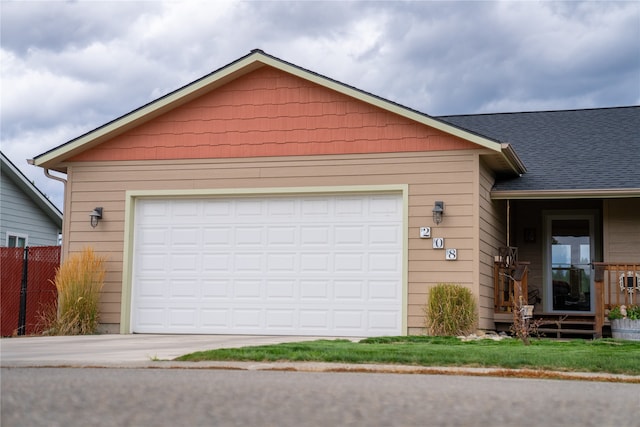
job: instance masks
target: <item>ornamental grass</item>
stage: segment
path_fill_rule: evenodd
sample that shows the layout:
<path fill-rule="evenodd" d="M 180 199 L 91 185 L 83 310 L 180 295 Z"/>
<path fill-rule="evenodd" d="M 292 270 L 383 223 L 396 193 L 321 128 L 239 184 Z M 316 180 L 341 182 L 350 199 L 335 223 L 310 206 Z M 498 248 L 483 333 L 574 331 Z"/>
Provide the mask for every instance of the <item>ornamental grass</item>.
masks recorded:
<path fill-rule="evenodd" d="M 442 283 L 435 286 L 430 290 L 427 304 L 425 308 L 425 325 L 429 335 L 438 336 L 451 336 L 466 335 L 474 331 L 476 323 L 476 305 L 474 297 L 469 289 L 457 284 Z"/>
<path fill-rule="evenodd" d="M 48 314 L 49 321 L 48 334 L 57 335 L 84 335 L 96 333 L 99 313 L 98 309 L 99 297 L 104 283 L 105 271 L 105 258 L 97 255 L 92 248 L 87 247 L 80 253 L 73 255 L 63 263 L 57 271 L 54 281 L 58 294 L 58 307 L 54 312 Z"/>

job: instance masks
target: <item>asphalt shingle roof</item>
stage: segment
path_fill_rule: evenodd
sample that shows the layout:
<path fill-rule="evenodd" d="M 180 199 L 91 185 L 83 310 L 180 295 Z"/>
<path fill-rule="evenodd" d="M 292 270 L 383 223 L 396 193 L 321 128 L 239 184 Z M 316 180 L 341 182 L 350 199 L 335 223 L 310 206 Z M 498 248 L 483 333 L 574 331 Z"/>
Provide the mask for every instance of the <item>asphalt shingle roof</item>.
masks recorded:
<path fill-rule="evenodd" d="M 440 120 L 499 141 L 510 143 L 527 168 L 527 173 L 518 178 L 498 180 L 493 189 L 497 191 L 586 190 L 628 189 L 640 189 L 640 106 L 596 109 L 536 112 L 468 115 L 436 117 Z"/>

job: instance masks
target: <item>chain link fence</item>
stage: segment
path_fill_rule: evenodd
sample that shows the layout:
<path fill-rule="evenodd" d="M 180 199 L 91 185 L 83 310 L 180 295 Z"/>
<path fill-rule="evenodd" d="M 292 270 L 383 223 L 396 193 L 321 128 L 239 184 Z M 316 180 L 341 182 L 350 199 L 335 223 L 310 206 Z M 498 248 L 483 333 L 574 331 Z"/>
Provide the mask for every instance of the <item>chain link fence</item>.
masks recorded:
<path fill-rule="evenodd" d="M 60 246 L 44 246 L 42 247 L 12 248 L 0 248 L 0 326 L 2 336 L 25 335 L 38 334 L 43 330 L 42 316 L 46 309 L 55 309 L 57 302 L 57 292 L 55 286 L 52 282 L 55 277 L 56 271 L 60 264 Z"/>

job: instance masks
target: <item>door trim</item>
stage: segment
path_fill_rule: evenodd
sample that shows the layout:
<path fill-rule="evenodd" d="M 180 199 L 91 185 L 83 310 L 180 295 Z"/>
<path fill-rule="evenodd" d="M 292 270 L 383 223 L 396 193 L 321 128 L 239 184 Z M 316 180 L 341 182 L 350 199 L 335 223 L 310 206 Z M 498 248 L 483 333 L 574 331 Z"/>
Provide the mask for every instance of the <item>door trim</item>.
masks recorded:
<path fill-rule="evenodd" d="M 591 274 L 590 293 L 590 311 L 579 311 L 553 310 L 553 293 L 551 263 L 551 221 L 561 219 L 589 220 L 590 248 L 590 258 L 591 262 L 600 259 L 601 248 L 600 218 L 600 214 L 598 210 L 590 209 L 580 209 L 578 210 L 546 210 L 542 211 L 543 229 L 542 264 L 543 292 L 544 296 L 543 301 L 543 311 L 547 313 L 586 314 L 595 314 L 595 309 L 594 276 Z"/>
<path fill-rule="evenodd" d="M 125 196 L 125 213 L 122 283 L 120 313 L 120 334 L 132 334 L 131 314 L 132 306 L 133 261 L 136 201 L 143 198 L 160 198 L 164 199 L 179 198 L 204 198 L 227 197 L 276 196 L 280 195 L 293 196 L 332 194 L 338 195 L 345 194 L 380 193 L 400 193 L 403 201 L 402 219 L 403 223 L 402 276 L 402 287 L 401 328 L 402 334 L 406 335 L 408 326 L 408 262 L 409 184 L 392 184 L 390 185 L 334 186 L 300 187 L 253 188 L 195 189 L 171 190 L 127 190 Z"/>

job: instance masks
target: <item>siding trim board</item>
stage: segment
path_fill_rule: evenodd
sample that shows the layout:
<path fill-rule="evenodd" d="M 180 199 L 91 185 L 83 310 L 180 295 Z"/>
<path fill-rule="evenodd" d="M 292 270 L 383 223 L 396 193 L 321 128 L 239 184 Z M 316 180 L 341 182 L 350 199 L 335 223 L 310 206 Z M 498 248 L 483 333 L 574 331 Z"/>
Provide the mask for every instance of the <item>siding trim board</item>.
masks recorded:
<path fill-rule="evenodd" d="M 408 331 L 408 262 L 409 246 L 408 242 L 409 204 L 409 186 L 405 184 L 395 185 L 330 186 L 295 187 L 251 188 L 161 190 L 127 190 L 125 197 L 125 215 L 123 260 L 120 317 L 120 333 L 127 334 L 132 332 L 131 316 L 132 304 L 134 241 L 136 201 L 143 199 L 227 198 L 231 197 L 236 198 L 262 196 L 280 196 L 374 194 L 402 194 L 402 243 L 402 323 L 401 330 L 404 335 Z"/>

